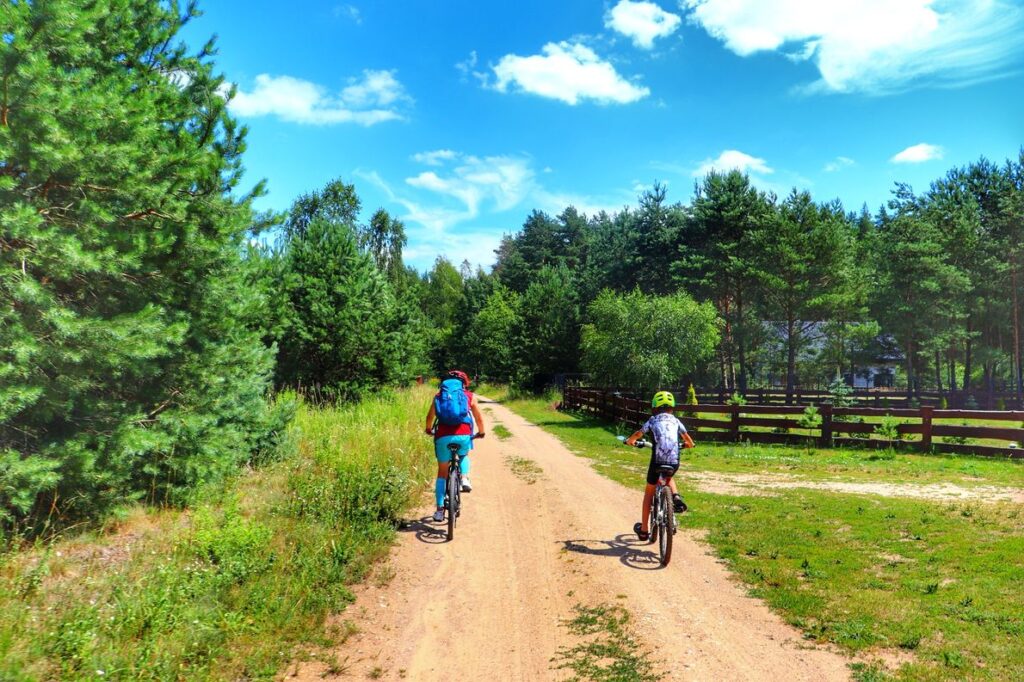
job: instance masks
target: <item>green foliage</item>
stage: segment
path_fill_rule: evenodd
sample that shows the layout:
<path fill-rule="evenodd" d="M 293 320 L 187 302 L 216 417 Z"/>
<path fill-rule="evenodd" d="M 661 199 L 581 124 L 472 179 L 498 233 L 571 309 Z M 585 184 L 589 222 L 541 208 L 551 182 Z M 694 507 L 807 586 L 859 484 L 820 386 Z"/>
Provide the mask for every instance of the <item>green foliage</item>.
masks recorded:
<path fill-rule="evenodd" d="M 100 4 L 56 1 L 5 3 L 0 78 L 4 84 L 0 152 L 0 298 L 9 303 L 0 310 L 0 518 L 4 527 L 24 518 L 29 526 L 68 521 L 138 498 L 177 503 L 194 484 L 217 479 L 251 456 L 281 424 L 285 415 L 268 413 L 264 398 L 274 360 L 248 323 L 265 304 L 260 294 L 246 286 L 240 254 L 256 220 L 249 203 L 261 191 L 239 192 L 243 132 L 226 112 L 222 78 L 213 71 L 211 44 L 191 54 L 176 38 L 193 10 L 178 14 L 178 4 L 127 0 Z"/>
<path fill-rule="evenodd" d="M 317 218 L 307 224 L 303 232 L 289 240 L 283 255 L 282 294 L 286 301 L 286 316 L 278 341 L 279 358 L 278 377 L 283 384 L 321 387 L 331 395 L 343 399 L 357 398 L 368 389 L 407 380 L 422 367 L 421 321 L 409 305 L 396 299 L 387 280 L 377 267 L 372 256 L 360 249 L 357 235 L 350 226 Z"/>
<path fill-rule="evenodd" d="M 545 266 L 536 274 L 519 301 L 519 314 L 512 340 L 516 351 L 516 374 L 520 384 L 538 389 L 544 380 L 557 373 L 577 371 L 580 339 L 580 311 L 574 278 L 568 268 L 562 265 L 557 267 Z"/>
<path fill-rule="evenodd" d="M 697 405 L 698 403 L 697 395 L 693 383 L 688 384 L 687 394 L 685 400 L 685 404 L 690 405 Z"/>
<path fill-rule="evenodd" d="M 457 341 L 461 346 L 461 351 L 465 366 L 472 375 L 500 381 L 509 381 L 516 373 L 516 356 L 513 340 L 520 325 L 520 299 L 515 293 L 499 285 L 487 298 L 482 308 L 472 320 L 465 335 L 460 335 Z"/>
<path fill-rule="evenodd" d="M 698 304 L 685 293 L 660 297 L 646 296 L 638 290 L 621 296 L 606 290 L 590 305 L 588 311 L 591 322 L 582 328 L 582 366 L 600 382 L 610 385 L 635 386 L 652 386 L 663 385 L 695 371 L 712 353 L 719 338 L 719 321 L 711 304 Z"/>
<path fill-rule="evenodd" d="M 734 392 L 726 401 L 726 404 L 730 405 L 739 406 L 743 406 L 747 404 L 746 398 L 738 392 Z"/>
<path fill-rule="evenodd" d="M 900 436 L 898 428 L 901 424 L 900 420 L 890 415 L 885 415 L 881 420 L 879 424 L 875 426 L 873 433 L 883 439 L 892 443 L 899 440 Z"/>
<path fill-rule="evenodd" d="M 189 512 L 136 510 L 112 535 L 73 537 L 0 555 L 0 679 L 225 680 L 275 680 L 284 665 L 330 640 L 324 620 L 342 610 L 353 599 L 348 586 L 364 578 L 372 562 L 386 554 L 399 516 L 417 499 L 433 460 L 418 428 L 431 389 L 421 387 L 338 408 L 316 409 L 300 402 L 284 448 L 265 466 L 198 493 Z M 293 396 L 282 396 L 281 403 L 294 406 Z"/>
<path fill-rule="evenodd" d="M 809 430 L 820 429 L 822 422 L 822 417 L 819 413 L 818 408 L 814 406 L 807 406 L 797 422 L 799 427 L 800 428 Z"/>

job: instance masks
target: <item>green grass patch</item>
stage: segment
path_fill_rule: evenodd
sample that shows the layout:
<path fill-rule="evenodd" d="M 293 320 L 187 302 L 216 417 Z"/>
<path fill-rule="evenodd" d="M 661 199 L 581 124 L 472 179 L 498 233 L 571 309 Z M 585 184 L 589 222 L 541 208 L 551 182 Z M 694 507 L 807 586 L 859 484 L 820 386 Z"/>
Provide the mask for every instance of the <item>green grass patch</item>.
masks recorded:
<path fill-rule="evenodd" d="M 516 456 L 509 456 L 504 459 L 514 475 L 529 484 L 535 483 L 543 477 L 543 469 L 532 460 L 527 458 Z"/>
<path fill-rule="evenodd" d="M 187 510 L 137 510 L 129 517 L 110 524 L 109 531 L 3 550 L 0 561 L 0 680 L 82 679 L 149 680 L 274 679 L 282 665 L 314 646 L 332 641 L 323 624 L 327 613 L 342 610 L 352 597 L 347 586 L 364 578 L 375 559 L 383 556 L 394 536 L 395 522 L 432 474 L 433 457 L 418 429 L 430 390 L 420 389 L 383 395 L 369 401 L 336 409 L 317 409 L 300 404 L 289 434 L 290 447 L 271 462 L 220 487 L 203 491 Z"/>
<path fill-rule="evenodd" d="M 502 424 L 496 423 L 492 426 L 491 430 L 501 441 L 505 441 L 512 437 L 512 434 L 510 430 Z"/>
<path fill-rule="evenodd" d="M 663 678 L 664 674 L 656 671 L 652 654 L 640 642 L 630 623 L 631 619 L 629 612 L 619 605 L 602 604 L 594 607 L 575 606 L 575 617 L 562 623 L 572 633 L 583 641 L 571 647 L 561 647 L 552 661 L 555 670 L 568 670 L 573 673 L 572 682 L 596 681 L 607 682 L 655 682 Z"/>
<path fill-rule="evenodd" d="M 1024 510 L 1013 504 L 946 503 L 796 489 L 772 491 L 772 496 L 714 494 L 688 491 L 690 512 L 680 517 L 682 527 L 705 530 L 708 543 L 754 593 L 814 641 L 833 643 L 850 652 L 870 652 L 881 648 L 911 652 L 913 661 L 888 674 L 874 665 L 861 665 L 853 672 L 859 680 L 883 679 L 886 674 L 906 680 L 1013 679 L 1024 665 Z M 1022 470 L 1016 463 L 965 457 L 932 457 L 897 454 L 893 459 L 871 459 L 869 451 L 818 451 L 809 455 L 801 447 L 711 446 L 701 443 L 686 455 L 682 469 L 760 474 L 787 473 L 811 479 L 1019 484 Z M 615 431 L 595 421 L 552 411 L 546 401 L 518 399 L 506 404 L 564 441 L 570 449 L 593 460 L 596 470 L 639 491 L 648 454 L 614 442 Z"/>

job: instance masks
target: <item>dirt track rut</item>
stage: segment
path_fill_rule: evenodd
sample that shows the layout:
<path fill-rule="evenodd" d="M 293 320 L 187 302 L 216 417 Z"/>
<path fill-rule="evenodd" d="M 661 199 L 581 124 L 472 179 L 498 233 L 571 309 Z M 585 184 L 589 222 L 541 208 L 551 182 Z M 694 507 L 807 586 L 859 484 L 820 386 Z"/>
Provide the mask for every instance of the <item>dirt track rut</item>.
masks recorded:
<path fill-rule="evenodd" d="M 761 602 L 747 596 L 704 546 L 686 530 L 678 532 L 673 562 L 662 570 L 648 545 L 638 543 L 630 529 L 639 515 L 639 494 L 597 474 L 587 461 L 570 453 L 560 441 L 500 405 L 491 404 L 487 422 L 501 421 L 514 435 L 502 443 L 491 436 L 479 442 L 472 459 L 473 492 L 467 496 L 454 542 L 445 542 L 444 526 L 426 521 L 430 506 L 403 531 L 386 570 L 394 573 L 388 584 L 372 581 L 357 591 L 357 602 L 338 618 L 354 622 L 360 630 L 334 652 L 335 666 L 315 662 L 298 665 L 287 676 L 304 680 L 377 678 L 392 680 L 558 680 L 568 676 L 551 666 L 558 647 L 575 642 L 560 622 L 572 616 L 574 605 L 618 604 L 629 610 L 642 641 L 653 646 L 667 680 L 849 680 L 848 659 L 832 651 L 808 646 L 796 630 L 786 625 Z M 507 460 L 512 456 L 533 460 L 544 472 L 533 485 L 514 474 Z"/>

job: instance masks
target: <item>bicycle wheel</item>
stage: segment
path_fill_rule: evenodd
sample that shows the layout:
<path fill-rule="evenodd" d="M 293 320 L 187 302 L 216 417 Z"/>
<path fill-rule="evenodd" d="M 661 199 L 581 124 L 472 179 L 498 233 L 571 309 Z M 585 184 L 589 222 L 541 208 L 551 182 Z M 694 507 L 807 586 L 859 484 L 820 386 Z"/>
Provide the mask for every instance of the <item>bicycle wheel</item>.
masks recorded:
<path fill-rule="evenodd" d="M 667 566 L 671 560 L 674 521 L 673 516 L 674 513 L 669 488 L 666 486 L 661 489 L 658 502 L 659 508 L 659 514 L 661 517 L 663 526 L 659 538 L 659 549 L 662 565 Z"/>
<path fill-rule="evenodd" d="M 448 489 L 447 502 L 448 530 L 448 542 L 453 539 L 460 502 L 459 497 L 459 487 L 461 484 L 458 469 L 449 470 L 447 481 L 447 491 Z"/>

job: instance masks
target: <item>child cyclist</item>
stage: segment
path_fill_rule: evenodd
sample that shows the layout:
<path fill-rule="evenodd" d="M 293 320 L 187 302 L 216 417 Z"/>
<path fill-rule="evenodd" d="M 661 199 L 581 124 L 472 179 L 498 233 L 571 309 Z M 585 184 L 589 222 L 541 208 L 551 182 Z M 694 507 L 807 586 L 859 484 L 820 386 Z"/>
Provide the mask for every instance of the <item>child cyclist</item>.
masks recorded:
<path fill-rule="evenodd" d="M 434 445 L 438 466 L 435 488 L 436 511 L 433 515 L 434 521 L 444 522 L 444 501 L 451 454 L 447 448 L 450 443 L 459 443 L 460 467 L 462 474 L 462 491 L 469 493 L 472 489 L 468 476 L 470 466 L 469 457 L 473 435 L 482 439 L 485 434 L 484 423 L 474 394 L 468 390 L 470 379 L 464 372 L 452 369 L 442 381 L 438 392 L 432 401 L 426 417 L 426 434 L 434 436 Z"/>
<path fill-rule="evenodd" d="M 641 522 L 635 524 L 633 529 L 639 539 L 645 541 L 649 539 L 648 521 L 654 493 L 659 476 L 658 467 L 672 467 L 672 475 L 678 470 L 679 464 L 680 438 L 687 448 L 694 447 L 694 443 L 680 420 L 674 416 L 675 399 L 672 393 L 665 391 L 658 391 L 652 399 L 653 414 L 642 427 L 625 441 L 627 445 L 634 445 L 643 435 L 648 434 L 652 442 L 652 453 L 646 479 L 647 483 L 643 500 Z M 667 480 L 673 495 L 674 511 L 679 514 L 687 509 L 678 491 L 671 474 Z"/>

